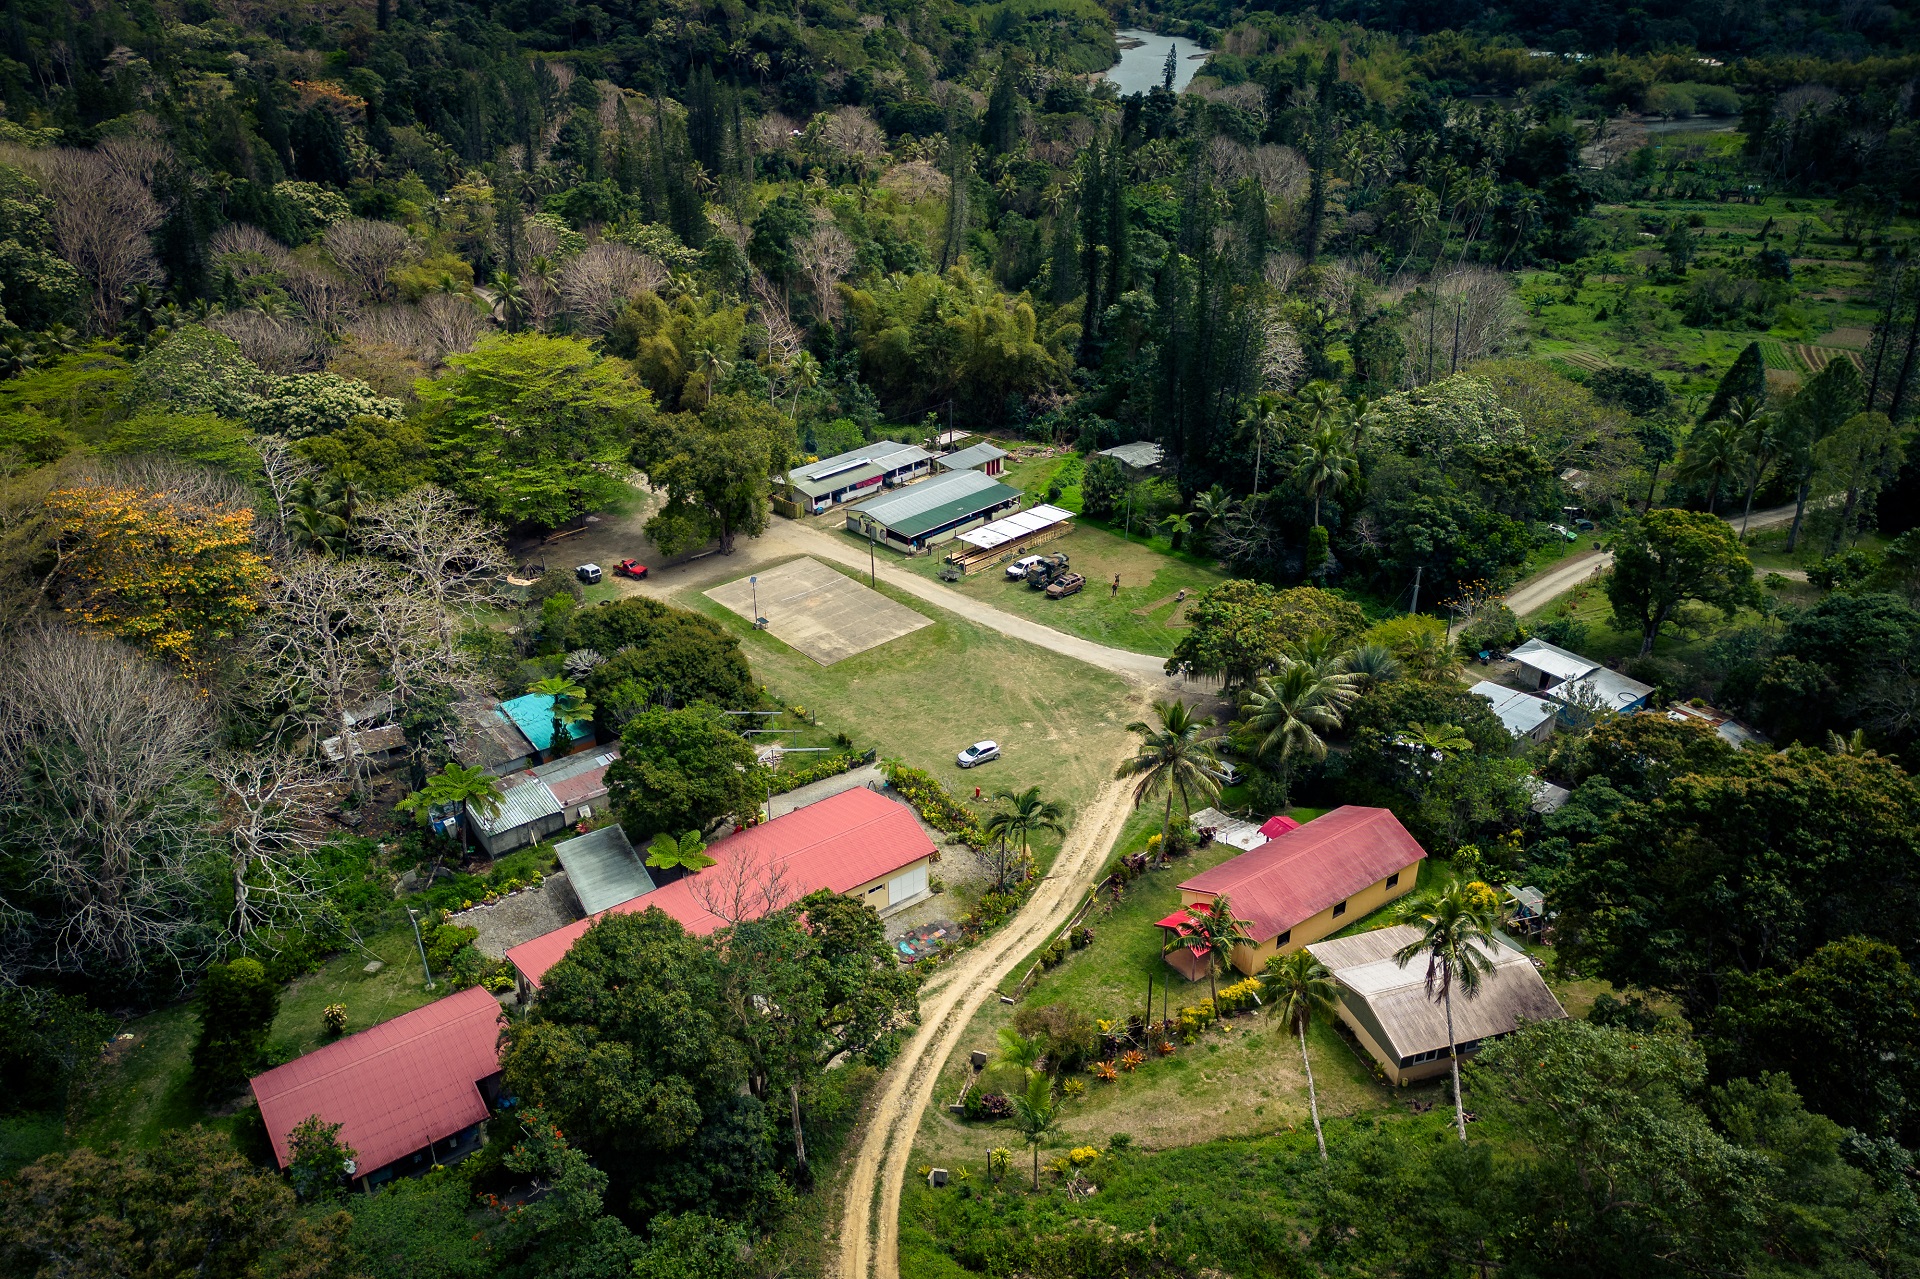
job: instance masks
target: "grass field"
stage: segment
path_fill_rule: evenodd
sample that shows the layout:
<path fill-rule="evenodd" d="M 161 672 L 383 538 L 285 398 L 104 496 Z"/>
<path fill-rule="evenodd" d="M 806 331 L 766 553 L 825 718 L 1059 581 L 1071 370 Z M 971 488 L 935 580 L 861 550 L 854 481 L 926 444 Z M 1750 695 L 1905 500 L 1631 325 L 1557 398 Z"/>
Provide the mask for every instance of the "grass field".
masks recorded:
<path fill-rule="evenodd" d="M 935 624 L 825 668 L 692 589 L 675 601 L 723 624 L 737 635 L 757 674 L 791 703 L 806 707 L 828 731 L 844 731 L 859 744 L 876 746 L 881 754 L 930 771 L 959 796 L 970 800 L 975 786 L 986 792 L 1040 786 L 1044 795 L 1078 811 L 1107 779 L 1131 738 L 1124 727 L 1146 708 L 1131 686 L 1118 677 L 980 627 L 882 585 L 880 592 L 934 619 Z M 1002 759 L 970 771 L 959 770 L 953 759 L 960 748 L 986 737 L 1001 743 Z M 1047 837 L 1035 844 L 1042 866 L 1057 852 L 1058 839 Z"/>

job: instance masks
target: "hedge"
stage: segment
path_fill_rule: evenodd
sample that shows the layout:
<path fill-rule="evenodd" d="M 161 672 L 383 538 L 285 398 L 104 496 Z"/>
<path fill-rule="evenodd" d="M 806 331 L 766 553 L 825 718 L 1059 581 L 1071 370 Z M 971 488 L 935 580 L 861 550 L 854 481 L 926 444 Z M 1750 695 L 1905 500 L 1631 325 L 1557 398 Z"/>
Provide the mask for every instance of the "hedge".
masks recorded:
<path fill-rule="evenodd" d="M 780 771 L 770 780 L 770 794 L 783 794 L 803 786 L 834 777 L 871 762 L 876 754 L 870 750 L 864 753 L 848 752 L 827 756 L 807 765 L 787 771 Z"/>

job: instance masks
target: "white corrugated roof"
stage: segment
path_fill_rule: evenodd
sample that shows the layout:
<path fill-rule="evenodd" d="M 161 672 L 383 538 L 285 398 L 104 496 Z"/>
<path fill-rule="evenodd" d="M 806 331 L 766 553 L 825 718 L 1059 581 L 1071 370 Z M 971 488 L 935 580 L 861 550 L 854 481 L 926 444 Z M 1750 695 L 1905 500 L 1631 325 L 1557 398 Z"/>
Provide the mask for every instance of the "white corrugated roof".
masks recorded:
<path fill-rule="evenodd" d="M 1470 692 L 1491 701 L 1493 710 L 1511 734 L 1516 737 L 1528 736 L 1556 714 L 1556 707 L 1542 698 L 1483 680 L 1472 686 Z"/>
<path fill-rule="evenodd" d="M 1533 637 L 1511 651 L 1510 657 L 1517 662 L 1541 671 L 1562 681 L 1577 678 L 1596 668 L 1598 663 L 1542 640 Z"/>
<path fill-rule="evenodd" d="M 1018 512 L 973 530 L 958 534 L 956 539 L 981 549 L 990 549 L 1020 539 L 1049 526 L 1072 518 L 1074 513 L 1052 505 L 1042 504 L 1025 511 Z"/>
<path fill-rule="evenodd" d="M 468 803 L 467 813 L 475 828 L 491 835 L 532 823 L 544 817 L 560 815 L 562 806 L 551 790 L 543 783 L 535 782 L 506 791 L 497 812 L 490 817 L 483 816 Z"/>
<path fill-rule="evenodd" d="M 1164 459 L 1164 450 L 1160 444 L 1148 440 L 1119 446 L 1099 451 L 1097 455 L 1113 458 L 1130 467 L 1137 469 L 1147 469 L 1160 464 Z"/>
<path fill-rule="evenodd" d="M 937 459 L 947 470 L 971 469 L 996 459 L 1010 456 L 1007 452 L 990 443 L 983 442 L 955 452 L 941 456 Z"/>
<path fill-rule="evenodd" d="M 1654 688 L 1617 672 L 1600 666 L 1581 677 L 1555 686 L 1549 693 L 1558 699 L 1571 701 L 1579 692 L 1587 692 L 1602 706 L 1610 710 L 1621 711 L 1642 701 L 1652 694 Z"/>

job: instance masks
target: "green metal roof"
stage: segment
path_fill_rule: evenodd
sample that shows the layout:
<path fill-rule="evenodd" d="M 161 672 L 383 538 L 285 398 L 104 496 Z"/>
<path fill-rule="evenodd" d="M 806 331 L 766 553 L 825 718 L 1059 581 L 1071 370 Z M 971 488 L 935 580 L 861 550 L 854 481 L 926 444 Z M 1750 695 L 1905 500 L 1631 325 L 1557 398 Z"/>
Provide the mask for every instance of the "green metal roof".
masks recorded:
<path fill-rule="evenodd" d="M 1020 491 L 1002 483 L 990 482 L 984 485 L 977 484 L 954 486 L 959 492 L 943 501 L 936 500 L 945 495 L 930 492 L 927 497 L 936 499 L 933 503 L 922 502 L 890 519 L 884 511 L 869 512 L 893 536 L 911 539 L 941 527 L 1017 501 L 1022 497 Z M 952 472 L 952 477 L 973 476 L 985 479 L 977 471 Z M 929 481 L 917 487 L 926 488 L 939 481 Z"/>

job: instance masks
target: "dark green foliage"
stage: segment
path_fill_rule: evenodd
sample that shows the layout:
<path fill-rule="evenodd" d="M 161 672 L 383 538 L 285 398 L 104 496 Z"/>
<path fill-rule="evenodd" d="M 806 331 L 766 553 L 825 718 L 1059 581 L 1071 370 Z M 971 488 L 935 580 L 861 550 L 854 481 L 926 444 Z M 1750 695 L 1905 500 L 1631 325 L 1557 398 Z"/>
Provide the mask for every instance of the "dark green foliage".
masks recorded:
<path fill-rule="evenodd" d="M 1736 681 L 1760 726 L 1775 737 L 1817 744 L 1832 730 L 1844 734 L 1856 725 L 1898 747 L 1912 741 L 1919 729 L 1902 710 L 1920 667 L 1920 612 L 1894 594 L 1834 594 L 1792 620 L 1775 646 L 1771 660 L 1747 670 L 1752 682 Z"/>
<path fill-rule="evenodd" d="M 327 1123 L 314 1114 L 296 1124 L 289 1137 L 290 1159 L 287 1168 L 290 1182 L 299 1198 L 306 1202 L 336 1200 L 346 1191 L 355 1152 L 338 1139 L 342 1124 Z"/>
<path fill-rule="evenodd" d="M 565 645 L 569 650 L 592 649 L 609 660 L 590 671 L 583 682 L 593 703 L 602 704 L 613 690 L 630 682 L 638 687 L 642 699 L 673 708 L 705 701 L 724 709 L 740 709 L 754 702 L 756 684 L 737 640 L 723 628 L 700 615 L 648 598 L 635 596 L 601 607 L 573 611 L 567 624 Z"/>
<path fill-rule="evenodd" d="M 1733 404 L 1743 399 L 1751 399 L 1764 404 L 1767 394 L 1764 359 L 1757 341 L 1747 345 L 1722 377 L 1706 410 L 1700 418 L 1700 422 L 1710 422 L 1722 417 Z"/>
<path fill-rule="evenodd" d="M 260 961 L 243 957 L 228 963 L 211 965 L 202 978 L 196 1000 L 200 1027 L 193 1053 L 193 1073 L 196 1090 L 209 1101 L 223 1099 L 244 1084 L 249 1076 L 260 1068 L 271 1027 L 278 1010 L 279 994 Z"/>
<path fill-rule="evenodd" d="M 606 776 L 614 808 L 634 845 L 643 846 L 661 831 L 707 830 L 724 817 L 748 813 L 764 797 L 753 747 L 726 716 L 706 705 L 683 710 L 650 709 L 634 716 L 622 730 L 622 757 L 609 766 Z"/>
<path fill-rule="evenodd" d="M 1602 403 L 1621 408 L 1637 417 L 1650 418 L 1666 411 L 1672 403 L 1672 395 L 1663 381 L 1645 370 L 1621 366 L 1609 366 L 1595 372 L 1587 379 L 1587 386 Z"/>
<path fill-rule="evenodd" d="M 41 988 L 16 986 L 0 989 L 0 1112 L 8 1113 L 63 1108 L 77 1076 L 101 1055 L 102 1048 L 116 1027 L 115 1019 L 88 1006 L 84 1000 Z"/>
<path fill-rule="evenodd" d="M 490 1279 L 496 1272 L 463 1168 L 435 1170 L 421 1178 L 397 1178 L 378 1195 L 355 1201 L 347 1241 L 366 1279 Z"/>

